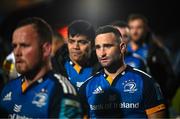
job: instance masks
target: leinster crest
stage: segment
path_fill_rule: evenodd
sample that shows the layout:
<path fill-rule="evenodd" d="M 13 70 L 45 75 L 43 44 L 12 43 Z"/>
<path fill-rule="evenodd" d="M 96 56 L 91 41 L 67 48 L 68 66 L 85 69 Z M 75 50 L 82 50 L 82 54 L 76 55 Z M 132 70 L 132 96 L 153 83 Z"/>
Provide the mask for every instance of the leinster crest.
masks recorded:
<path fill-rule="evenodd" d="M 33 99 L 32 104 L 34 104 L 38 107 L 41 107 L 46 105 L 48 97 L 46 93 L 44 92 L 39 92 L 41 93 L 37 93 Z"/>

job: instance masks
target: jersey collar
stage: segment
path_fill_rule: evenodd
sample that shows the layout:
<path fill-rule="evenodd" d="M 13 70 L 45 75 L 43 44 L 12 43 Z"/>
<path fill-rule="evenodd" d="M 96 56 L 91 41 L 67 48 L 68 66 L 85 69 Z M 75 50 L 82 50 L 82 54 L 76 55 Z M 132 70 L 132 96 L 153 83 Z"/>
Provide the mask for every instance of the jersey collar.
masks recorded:
<path fill-rule="evenodd" d="M 133 67 L 130 67 L 128 64 L 125 69 L 123 70 L 125 71 L 120 72 L 113 80 L 112 77 L 107 74 L 106 74 L 104 70 L 102 70 L 102 73 L 104 77 L 108 82 L 110 85 L 113 85 L 115 81 L 116 82 L 117 79 L 125 74 L 127 71 L 128 70 Z"/>
<path fill-rule="evenodd" d="M 75 70 L 78 74 L 81 72 L 82 68 L 80 65 L 73 63 L 73 61 L 69 59 L 68 61 L 69 63 Z"/>

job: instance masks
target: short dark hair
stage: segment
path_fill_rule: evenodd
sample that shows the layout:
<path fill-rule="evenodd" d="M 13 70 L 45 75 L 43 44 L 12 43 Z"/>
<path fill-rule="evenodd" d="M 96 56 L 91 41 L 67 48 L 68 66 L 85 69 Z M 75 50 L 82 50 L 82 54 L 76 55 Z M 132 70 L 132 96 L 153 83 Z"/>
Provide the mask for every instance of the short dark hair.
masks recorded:
<path fill-rule="evenodd" d="M 129 27 L 127 23 L 126 22 L 121 20 L 122 21 L 119 20 L 117 21 L 115 21 L 111 23 L 111 25 L 116 26 L 122 28 L 124 28 Z"/>
<path fill-rule="evenodd" d="M 121 42 L 122 36 L 118 29 L 111 25 L 104 25 L 106 26 L 99 27 L 96 31 L 96 36 L 100 34 L 110 33 L 114 33 L 117 41 L 119 44 Z"/>
<path fill-rule="evenodd" d="M 132 14 L 128 16 L 128 22 L 131 21 L 138 19 L 140 19 L 146 24 L 144 25 L 148 25 L 148 20 L 144 15 L 138 14 Z"/>
<path fill-rule="evenodd" d="M 70 36 L 74 37 L 76 35 L 83 35 L 88 36 L 86 37 L 90 40 L 94 40 L 95 36 L 95 31 L 93 25 L 88 22 L 84 20 L 76 20 L 72 22 L 68 27 L 68 38 Z"/>
<path fill-rule="evenodd" d="M 21 21 L 20 21 L 16 28 L 17 29 L 24 26 L 29 25 L 31 25 L 32 24 L 35 29 L 36 29 L 38 34 L 40 38 L 40 41 L 44 43 L 44 42 L 48 42 L 50 43 L 52 42 L 52 38 L 53 32 L 51 27 L 46 21 L 41 18 L 35 17 L 30 17 L 25 19 Z"/>

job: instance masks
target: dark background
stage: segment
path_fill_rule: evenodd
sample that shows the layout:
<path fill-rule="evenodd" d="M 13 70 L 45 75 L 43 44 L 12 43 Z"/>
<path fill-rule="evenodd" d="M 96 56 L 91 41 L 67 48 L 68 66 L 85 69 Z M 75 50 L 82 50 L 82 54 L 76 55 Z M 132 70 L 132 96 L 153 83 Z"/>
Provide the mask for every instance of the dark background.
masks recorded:
<path fill-rule="evenodd" d="M 180 21 L 180 16 L 178 12 L 180 7 L 177 1 L 169 1 L 147 0 L 42 0 L 37 4 L 31 4 L 32 2 L 27 0 L 29 3 L 25 6 L 22 5 L 18 7 L 17 3 L 11 4 L 10 6 L 8 2 L 2 2 L 0 12 L 0 34 L 3 39 L 7 41 L 11 41 L 11 35 L 14 28 L 19 20 L 26 17 L 35 16 L 44 18 L 51 26 L 55 29 L 62 27 L 69 24 L 73 20 L 78 19 L 82 19 L 89 20 L 96 28 L 101 25 L 109 24 L 115 20 L 126 20 L 129 14 L 134 13 L 139 13 L 144 15 L 148 18 L 151 29 L 156 33 L 166 38 L 170 34 L 178 34 L 180 30 L 179 31 Z M 24 1 L 20 0 L 18 1 Z M 37 1 L 33 0 L 31 1 Z M 12 0 L 15 1 L 17 0 Z"/>

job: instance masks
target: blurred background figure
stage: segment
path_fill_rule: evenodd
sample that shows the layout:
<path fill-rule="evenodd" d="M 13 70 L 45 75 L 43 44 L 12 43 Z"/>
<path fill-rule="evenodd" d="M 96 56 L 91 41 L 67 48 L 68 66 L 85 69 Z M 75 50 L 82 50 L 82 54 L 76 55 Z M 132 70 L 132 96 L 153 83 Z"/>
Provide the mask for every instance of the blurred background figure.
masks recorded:
<path fill-rule="evenodd" d="M 147 65 L 146 60 L 143 59 L 139 54 L 132 52 L 130 52 L 126 51 L 125 56 L 125 63 L 131 66 L 146 72 L 149 73 L 149 70 Z M 123 41 L 127 44 L 125 45 L 128 45 L 130 38 L 130 33 L 128 24 L 124 21 L 116 21 L 111 24 L 116 27 L 120 32 L 122 36 Z"/>
<path fill-rule="evenodd" d="M 7 74 L 7 77 L 9 80 L 17 78 L 19 76 L 21 75 L 17 72 L 17 71 L 15 67 L 15 59 L 14 54 L 12 51 L 5 59 L 3 63 L 3 71 L 4 69 L 6 76 Z"/>
<path fill-rule="evenodd" d="M 52 54 L 51 55 L 52 57 L 56 54 L 57 50 L 63 46 L 65 41 L 64 40 L 63 36 L 59 33 L 56 31 L 55 30 L 53 34 L 52 45 Z"/>
<path fill-rule="evenodd" d="M 130 29 L 130 33 L 131 39 L 129 44 L 128 45 L 128 52 L 133 52 L 139 54 L 145 61 L 146 59 L 151 74 L 158 83 L 159 83 L 163 93 L 169 104 L 173 97 L 177 89 L 177 83 L 175 75 L 168 57 L 167 53 L 164 49 L 165 45 L 164 47 L 161 42 L 156 39 L 152 37 L 152 33 L 149 28 L 148 25 L 148 21 L 146 17 L 142 15 L 138 14 L 130 14 L 128 18 L 128 24 Z"/>
<path fill-rule="evenodd" d="M 164 43 L 167 47 L 169 54 L 169 58 L 173 67 L 173 69 L 177 78 L 176 84 L 178 85 L 178 88 L 175 95 L 172 100 L 171 115 L 172 117 L 176 117 L 178 114 L 180 118 L 180 67 L 179 69 L 180 65 L 180 39 L 179 41 L 180 37 L 179 32 L 174 32 L 170 34 L 166 37 L 166 38 L 164 42 Z"/>
<path fill-rule="evenodd" d="M 127 21 L 124 21 L 120 20 L 122 21 L 118 20 L 120 21 L 115 21 L 111 23 L 111 24 L 117 28 L 120 32 L 124 41 L 127 43 L 129 43 L 130 38 L 129 27 L 127 23 L 125 22 Z"/>

